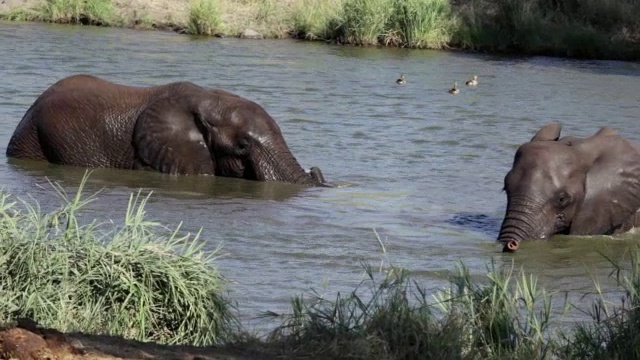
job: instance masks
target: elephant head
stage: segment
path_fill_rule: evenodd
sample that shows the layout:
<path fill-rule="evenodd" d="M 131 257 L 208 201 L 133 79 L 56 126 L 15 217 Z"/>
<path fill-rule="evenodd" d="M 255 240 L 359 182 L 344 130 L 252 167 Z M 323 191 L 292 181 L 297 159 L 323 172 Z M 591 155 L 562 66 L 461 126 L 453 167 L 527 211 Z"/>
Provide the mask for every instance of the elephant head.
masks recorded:
<path fill-rule="evenodd" d="M 497 239 L 505 245 L 503 252 L 516 250 L 520 241 L 530 239 L 546 239 L 556 234 L 596 235 L 628 230 L 633 224 L 636 212 L 640 206 L 640 152 L 637 146 L 624 139 L 610 128 L 603 128 L 588 138 L 567 137 L 560 139 L 561 124 L 552 123 L 545 126 L 527 143 L 520 146 L 515 155 L 512 168 L 505 177 L 504 186 L 507 196 L 506 213 Z"/>
<path fill-rule="evenodd" d="M 321 185 L 325 180 L 317 167 L 310 175 L 303 169 L 289 149 L 277 124 L 261 106 L 244 98 L 222 90 L 206 90 L 191 84 L 182 84 L 180 89 L 174 89 L 174 95 L 159 98 L 149 105 L 138 118 L 134 131 L 134 144 L 138 166 L 149 167 L 168 173 L 200 173 L 262 181 L 276 181 L 310 185 Z"/>

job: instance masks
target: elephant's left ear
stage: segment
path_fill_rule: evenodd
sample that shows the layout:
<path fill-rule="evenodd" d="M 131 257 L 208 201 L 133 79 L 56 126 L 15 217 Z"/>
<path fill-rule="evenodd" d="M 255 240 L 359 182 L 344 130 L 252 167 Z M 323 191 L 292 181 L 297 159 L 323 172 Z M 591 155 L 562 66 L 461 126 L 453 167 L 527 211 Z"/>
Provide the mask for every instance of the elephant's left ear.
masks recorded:
<path fill-rule="evenodd" d="M 541 129 L 532 137 L 531 141 L 556 141 L 559 139 L 561 130 L 561 124 L 557 123 L 549 123 Z"/>
<path fill-rule="evenodd" d="M 619 230 L 627 230 L 622 228 L 640 207 L 640 154 L 636 148 L 620 136 L 609 139 L 598 139 L 594 136 L 579 145 L 586 156 L 593 156 L 594 160 L 586 175 L 585 192 L 585 197 L 571 225 L 572 233 L 581 234 L 610 234 Z M 600 144 L 604 144 L 604 149 L 592 149 Z"/>
<path fill-rule="evenodd" d="M 137 120 L 134 130 L 133 143 L 136 154 L 136 159 L 140 166 L 152 168 L 163 173 L 180 174 L 205 174 L 214 175 L 215 169 L 215 164 L 209 149 L 208 140 L 204 138 L 203 134 L 192 111 L 188 107 L 180 98 L 163 98 L 157 100 L 141 113 Z"/>

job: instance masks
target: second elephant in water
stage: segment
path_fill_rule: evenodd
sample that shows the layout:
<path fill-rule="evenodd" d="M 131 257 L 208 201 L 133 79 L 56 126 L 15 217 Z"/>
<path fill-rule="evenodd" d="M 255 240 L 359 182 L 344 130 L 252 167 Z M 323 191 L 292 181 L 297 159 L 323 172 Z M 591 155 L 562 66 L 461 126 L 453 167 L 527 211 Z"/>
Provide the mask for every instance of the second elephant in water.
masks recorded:
<path fill-rule="evenodd" d="M 7 147 L 7 157 L 45 160 L 52 163 L 90 167 L 109 167 L 131 169 L 148 169 L 171 174 L 203 174 L 263 181 L 277 181 L 309 185 L 319 185 L 325 182 L 319 169 L 306 173 L 289 149 L 277 124 L 260 105 L 224 90 L 206 89 L 189 82 L 179 82 L 153 87 L 135 87 L 116 84 L 90 75 L 76 75 L 58 81 L 43 93 L 28 110 L 18 125 Z"/>
<path fill-rule="evenodd" d="M 520 146 L 516 153 L 512 168 L 504 178 L 504 186 L 507 196 L 507 207 L 498 238 L 505 246 L 503 251 L 514 251 L 522 240 L 548 238 L 555 234 L 600 235 L 624 232 L 640 224 L 638 213 L 640 206 L 640 147 L 624 138 L 608 127 L 601 128 L 596 134 L 586 138 L 568 137 L 560 138 L 561 124 L 552 123 L 545 126 L 534 135 L 531 141 Z"/>

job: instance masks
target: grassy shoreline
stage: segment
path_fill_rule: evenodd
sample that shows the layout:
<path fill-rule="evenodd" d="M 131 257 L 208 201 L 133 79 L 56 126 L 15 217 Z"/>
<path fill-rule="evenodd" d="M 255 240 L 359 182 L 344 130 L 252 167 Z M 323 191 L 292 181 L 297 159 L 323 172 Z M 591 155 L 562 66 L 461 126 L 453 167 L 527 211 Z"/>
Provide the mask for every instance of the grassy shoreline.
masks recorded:
<path fill-rule="evenodd" d="M 282 38 L 287 37 L 344 44 L 390 46 L 424 49 L 452 49 L 521 55 L 544 55 L 591 59 L 640 60 L 640 4 L 634 0 L 498 0 L 264 0 L 176 0 L 173 10 L 156 13 L 141 5 L 140 9 L 112 0 L 29 0 L 26 5 L 14 7 L 0 14 L 0 19 L 19 21 L 31 21 L 124 27 L 139 29 L 160 29 L 195 35 L 253 37 L 244 30 L 250 29 L 259 33 L 259 38 Z"/>
<path fill-rule="evenodd" d="M 86 175 L 75 194 L 68 196 L 54 183 L 54 188 L 62 200 L 62 207 L 43 215 L 37 202 L 17 200 L 3 192 L 0 198 L 0 324 L 10 324 L 22 318 L 31 319 L 40 325 L 66 332 L 106 334 L 153 343 L 205 346 L 213 354 L 222 349 L 237 348 L 248 349 L 263 358 L 322 359 L 580 359 L 630 359 L 640 357 L 640 247 L 636 247 L 624 261 L 611 263 L 620 294 L 620 303 L 611 303 L 595 282 L 595 300 L 586 306 L 570 305 L 565 294 L 564 309 L 575 306 L 593 319 L 563 330 L 555 326 L 565 315 L 551 311 L 553 296 L 538 285 L 536 277 L 513 268 L 498 268 L 491 262 L 483 279 L 473 279 L 462 263 L 450 278 L 450 286 L 431 294 L 404 269 L 381 265 L 375 269 L 364 264 L 364 280 L 355 290 L 330 299 L 316 292 L 292 297 L 290 312 L 286 314 L 268 313 L 282 322 L 266 337 L 260 338 L 242 329 L 224 289 L 226 281 L 212 264 L 215 255 L 203 251 L 197 236 L 179 236 L 180 228 L 172 230 L 146 219 L 144 208 L 147 197 L 132 194 L 122 224 L 91 222 L 84 225 L 77 212 L 96 198 L 82 195 Z M 7 355 L 0 347 L 0 357 Z"/>

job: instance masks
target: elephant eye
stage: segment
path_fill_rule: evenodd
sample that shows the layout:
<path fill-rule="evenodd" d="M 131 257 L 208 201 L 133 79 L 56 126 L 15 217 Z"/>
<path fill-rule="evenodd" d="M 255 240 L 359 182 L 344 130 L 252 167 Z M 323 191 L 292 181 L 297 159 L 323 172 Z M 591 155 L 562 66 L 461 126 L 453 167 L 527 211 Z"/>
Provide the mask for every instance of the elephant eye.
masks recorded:
<path fill-rule="evenodd" d="M 248 149 L 249 145 L 249 142 L 245 139 L 240 139 L 238 142 L 237 146 L 238 150 L 244 151 L 244 150 Z"/>
<path fill-rule="evenodd" d="M 556 200 L 557 204 L 559 207 L 563 207 L 567 206 L 570 201 L 570 197 L 568 193 L 564 191 L 562 191 L 557 195 Z"/>

